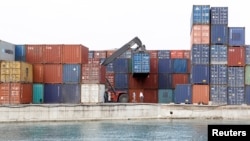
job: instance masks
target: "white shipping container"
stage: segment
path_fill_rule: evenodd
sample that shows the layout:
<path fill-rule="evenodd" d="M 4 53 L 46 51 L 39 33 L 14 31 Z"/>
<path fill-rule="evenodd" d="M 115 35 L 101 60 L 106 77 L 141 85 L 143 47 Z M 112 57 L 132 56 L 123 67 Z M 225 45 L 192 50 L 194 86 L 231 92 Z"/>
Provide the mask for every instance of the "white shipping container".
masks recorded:
<path fill-rule="evenodd" d="M 7 42 L 3 41 L 0 40 L 0 60 L 13 61 L 15 60 L 15 45 Z"/>
<path fill-rule="evenodd" d="M 81 103 L 100 103 L 104 102 L 104 98 L 105 86 L 104 84 L 81 84 Z"/>

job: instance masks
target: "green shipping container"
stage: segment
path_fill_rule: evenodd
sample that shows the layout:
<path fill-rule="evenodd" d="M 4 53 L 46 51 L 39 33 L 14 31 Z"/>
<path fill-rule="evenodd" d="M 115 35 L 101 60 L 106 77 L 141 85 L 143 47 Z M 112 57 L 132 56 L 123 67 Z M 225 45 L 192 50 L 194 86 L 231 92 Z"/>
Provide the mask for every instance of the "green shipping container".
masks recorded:
<path fill-rule="evenodd" d="M 173 97 L 174 94 L 172 89 L 159 89 L 158 92 L 158 103 L 169 103 L 174 102 L 173 99 L 174 95 Z"/>
<path fill-rule="evenodd" d="M 246 85 L 250 85 L 250 65 L 246 65 L 245 68 L 245 83 Z"/>
<path fill-rule="evenodd" d="M 44 84 L 33 84 L 33 104 L 40 104 L 44 102 Z"/>

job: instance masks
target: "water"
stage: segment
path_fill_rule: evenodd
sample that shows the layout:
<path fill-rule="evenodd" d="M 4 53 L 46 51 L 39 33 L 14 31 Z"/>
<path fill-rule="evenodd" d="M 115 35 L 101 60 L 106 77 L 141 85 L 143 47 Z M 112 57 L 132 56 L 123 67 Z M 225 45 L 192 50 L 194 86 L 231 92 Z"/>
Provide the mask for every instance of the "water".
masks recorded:
<path fill-rule="evenodd" d="M 238 120 L 187 120 L 179 119 L 177 120 L 165 119 L 163 120 L 116 120 L 94 121 L 68 122 L 33 122 L 11 123 L 0 123 L 0 141 L 166 141 L 164 140 L 173 141 L 207 141 L 207 124 L 249 124 L 250 121 Z"/>

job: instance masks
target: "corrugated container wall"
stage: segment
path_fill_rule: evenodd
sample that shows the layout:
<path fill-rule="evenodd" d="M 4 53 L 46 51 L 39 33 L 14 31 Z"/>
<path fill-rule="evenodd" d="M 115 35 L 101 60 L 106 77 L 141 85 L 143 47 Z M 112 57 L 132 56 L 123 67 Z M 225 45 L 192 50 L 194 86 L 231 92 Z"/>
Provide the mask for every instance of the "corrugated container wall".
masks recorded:
<path fill-rule="evenodd" d="M 63 64 L 63 83 L 78 83 L 82 82 L 80 81 L 82 72 L 81 71 L 81 64 Z"/>
<path fill-rule="evenodd" d="M 210 52 L 210 64 L 227 64 L 228 56 L 228 49 L 226 45 L 211 45 Z"/>
<path fill-rule="evenodd" d="M 245 88 L 243 87 L 228 87 L 228 100 L 227 104 L 230 105 L 238 105 L 245 104 Z"/>
<path fill-rule="evenodd" d="M 158 73 L 158 58 L 150 58 L 150 73 Z"/>
<path fill-rule="evenodd" d="M 26 50 L 25 45 L 15 45 L 15 61 L 24 61 L 25 63 L 26 59 Z"/>
<path fill-rule="evenodd" d="M 184 58 L 184 50 L 171 50 L 170 53 L 170 58 L 173 59 L 180 59 Z"/>
<path fill-rule="evenodd" d="M 112 87 L 115 87 L 115 73 L 106 73 L 105 78 L 106 76 L 106 80 L 107 78 L 109 82 Z M 129 83 L 130 85 L 130 82 Z"/>
<path fill-rule="evenodd" d="M 44 83 L 62 83 L 63 79 L 62 68 L 62 64 L 44 64 Z"/>
<path fill-rule="evenodd" d="M 173 73 L 188 73 L 188 60 L 186 59 L 173 59 Z"/>
<path fill-rule="evenodd" d="M 191 26 L 195 24 L 210 24 L 210 5 L 193 5 L 191 16 L 190 26 L 191 24 Z"/>
<path fill-rule="evenodd" d="M 104 98 L 105 86 L 104 84 L 81 84 L 81 103 L 100 103 L 104 102 Z"/>
<path fill-rule="evenodd" d="M 173 88 L 172 75 L 171 73 L 159 73 L 158 76 L 158 82 L 159 80 L 158 85 L 159 85 L 158 88 L 161 89 L 172 89 Z"/>
<path fill-rule="evenodd" d="M 158 92 L 158 103 L 170 103 L 174 102 L 174 97 L 173 99 L 174 95 L 173 89 L 159 89 Z"/>
<path fill-rule="evenodd" d="M 100 51 L 96 50 L 95 52 L 94 50 L 94 58 L 106 58 L 107 56 L 107 52 L 105 51 Z"/>
<path fill-rule="evenodd" d="M 129 77 L 128 73 L 115 73 L 115 82 L 114 80 L 115 84 L 115 89 L 127 89 L 129 85 L 128 82 L 129 78 L 127 77 Z"/>
<path fill-rule="evenodd" d="M 79 104 L 81 100 L 81 89 L 80 84 L 63 84 L 62 87 L 62 93 L 61 91 L 62 97 L 62 103 L 66 103 Z"/>
<path fill-rule="evenodd" d="M 88 53 L 89 49 L 86 47 L 82 45 L 73 45 L 67 44 L 69 45 L 63 45 L 62 56 L 62 63 L 75 64 L 83 64 L 88 63 Z"/>
<path fill-rule="evenodd" d="M 193 27 L 191 33 L 191 45 L 196 44 L 209 44 L 210 42 L 210 25 L 193 25 Z"/>
<path fill-rule="evenodd" d="M 154 89 L 158 89 L 158 74 L 156 73 L 150 73 L 147 77 L 139 78 L 135 77 L 134 78 L 132 74 L 129 74 L 129 88 L 133 88 L 135 89 L 139 88 L 142 89 L 140 88 Z"/>
<path fill-rule="evenodd" d="M 43 48 L 43 63 L 61 63 L 62 59 L 62 46 L 64 45 L 57 44 L 59 45 L 54 44 L 52 45 L 46 44 Z"/>
<path fill-rule="evenodd" d="M 228 45 L 231 46 L 241 46 L 245 45 L 245 27 L 229 27 L 229 40 Z"/>
<path fill-rule="evenodd" d="M 89 50 L 88 55 L 89 60 L 90 59 L 94 58 L 94 50 Z"/>
<path fill-rule="evenodd" d="M 210 91 L 209 85 L 193 85 L 192 88 L 192 102 L 194 103 L 201 104 L 199 103 L 204 104 L 208 104 L 209 100 L 209 89 Z"/>
<path fill-rule="evenodd" d="M 132 49 L 129 49 L 123 53 L 119 56 L 117 57 L 120 58 L 131 58 L 132 54 Z"/>
<path fill-rule="evenodd" d="M 107 50 L 107 57 L 109 57 L 117 50 Z"/>
<path fill-rule="evenodd" d="M 149 52 L 151 60 L 153 58 L 155 58 L 153 59 L 158 58 L 158 50 L 146 50 Z"/>
<path fill-rule="evenodd" d="M 60 103 L 62 102 L 61 98 L 62 100 L 62 84 L 45 84 L 44 89 L 44 103 Z"/>
<path fill-rule="evenodd" d="M 192 53 L 191 60 L 191 64 L 209 64 L 210 60 L 210 49 L 209 45 L 197 44 L 198 45 L 193 45 L 191 49 L 191 55 Z"/>
<path fill-rule="evenodd" d="M 228 67 L 228 86 L 231 87 L 244 87 L 245 83 L 244 82 L 245 78 L 244 74 L 245 76 L 245 68 L 243 67 Z"/>
<path fill-rule="evenodd" d="M 211 25 L 211 44 L 218 45 L 227 45 L 228 43 L 228 26 L 226 25 Z"/>
<path fill-rule="evenodd" d="M 245 63 L 246 65 L 250 65 L 250 45 L 246 45 L 245 48 Z"/>
<path fill-rule="evenodd" d="M 0 61 L 1 66 L 0 69 L 1 78 L 1 82 L 33 82 L 33 69 L 31 64 L 25 62 L 19 61 Z"/>
<path fill-rule="evenodd" d="M 146 103 L 158 103 L 158 89 L 144 89 L 143 92 L 144 97 L 143 102 Z"/>
<path fill-rule="evenodd" d="M 36 83 L 43 83 L 44 81 L 44 65 L 39 63 L 35 64 L 32 64 L 33 68 L 33 82 Z"/>
<path fill-rule="evenodd" d="M 243 47 L 228 47 L 228 66 L 245 66 L 245 48 Z"/>
<path fill-rule="evenodd" d="M 173 73 L 173 59 L 158 59 L 158 73 Z"/>
<path fill-rule="evenodd" d="M 149 53 L 141 52 L 137 52 L 139 53 L 134 53 L 132 56 L 132 73 L 150 73 L 150 55 Z"/>
<path fill-rule="evenodd" d="M 44 84 L 37 84 L 33 83 L 33 98 L 32 103 L 35 104 L 40 104 L 44 102 Z"/>
<path fill-rule="evenodd" d="M 192 85 L 190 84 L 177 84 L 175 89 L 174 90 L 174 102 L 178 104 L 182 103 L 191 104 L 192 104 Z"/>
<path fill-rule="evenodd" d="M 15 60 L 15 45 L 11 43 L 10 43 L 0 40 L 0 60 L 13 61 Z"/>
<path fill-rule="evenodd" d="M 245 85 L 250 85 L 250 65 L 246 65 L 248 66 L 245 66 Z"/>
<path fill-rule="evenodd" d="M 81 78 L 81 82 L 85 84 L 89 83 L 90 84 L 101 84 L 106 82 L 105 77 L 106 71 L 105 67 L 99 64 L 82 64 Z"/>
<path fill-rule="evenodd" d="M 212 105 L 226 105 L 227 103 L 227 85 L 210 85 L 210 101 L 212 101 Z"/>
<path fill-rule="evenodd" d="M 192 68 L 190 79 L 191 79 L 191 83 L 194 84 L 209 84 L 210 80 L 209 82 L 210 72 L 210 66 L 208 65 L 193 65 Z"/>
<path fill-rule="evenodd" d="M 115 73 L 128 73 L 129 71 L 129 59 L 125 58 L 117 58 L 117 59 L 113 61 L 113 68 Z"/>
<path fill-rule="evenodd" d="M 227 71 L 228 73 L 228 67 L 226 65 L 214 64 L 212 65 L 210 65 L 210 84 L 225 85 L 227 85 L 228 80 L 227 76 L 228 77 Z"/>
<path fill-rule="evenodd" d="M 158 50 L 158 54 L 157 52 L 158 56 L 158 59 L 170 59 L 170 51 L 172 50 Z"/>
<path fill-rule="evenodd" d="M 250 85 L 246 85 L 245 88 L 245 100 L 247 105 L 250 105 Z"/>
<path fill-rule="evenodd" d="M 26 46 L 25 44 L 26 50 L 26 62 L 33 63 L 31 64 L 38 63 L 43 63 L 43 47 L 44 49 L 45 45 L 38 44 L 34 45 L 28 44 Z"/>
<path fill-rule="evenodd" d="M 211 16 L 210 14 L 211 18 L 211 24 L 220 24 L 227 25 L 228 23 L 228 7 L 211 7 Z"/>
<path fill-rule="evenodd" d="M 185 73 L 181 74 L 172 74 L 172 88 L 176 88 L 176 85 L 179 84 L 188 84 L 190 81 L 189 82 L 190 78 L 189 80 L 190 76 L 189 74 L 183 74 Z"/>

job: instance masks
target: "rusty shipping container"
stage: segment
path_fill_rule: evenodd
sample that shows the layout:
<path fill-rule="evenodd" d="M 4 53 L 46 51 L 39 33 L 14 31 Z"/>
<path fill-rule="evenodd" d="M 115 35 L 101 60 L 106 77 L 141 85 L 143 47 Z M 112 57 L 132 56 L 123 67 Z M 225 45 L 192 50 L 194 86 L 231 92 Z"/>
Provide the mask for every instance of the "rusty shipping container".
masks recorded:
<path fill-rule="evenodd" d="M 82 64 L 88 63 L 88 53 L 89 49 L 86 47 L 82 45 L 74 44 L 65 44 L 67 45 L 63 45 L 62 54 L 62 63 L 75 64 L 80 64 L 84 63 Z"/>
<path fill-rule="evenodd" d="M 209 96 L 210 90 L 209 85 L 193 85 L 192 88 L 192 101 L 193 103 L 202 104 L 200 103 L 204 104 L 208 104 L 209 100 Z"/>
<path fill-rule="evenodd" d="M 94 58 L 107 58 L 107 51 L 101 50 L 95 50 L 94 53 Z"/>
<path fill-rule="evenodd" d="M 158 58 L 158 50 L 147 50 L 149 53 L 150 54 L 150 58 Z"/>
<path fill-rule="evenodd" d="M 150 58 L 150 73 L 158 73 L 158 58 Z"/>
<path fill-rule="evenodd" d="M 191 33 L 191 47 L 194 44 L 209 44 L 210 42 L 210 26 L 208 25 L 193 25 L 193 27 Z"/>
<path fill-rule="evenodd" d="M 44 65 L 40 63 L 35 64 L 31 65 L 33 66 L 33 82 L 36 83 L 43 83 L 44 81 Z"/>
<path fill-rule="evenodd" d="M 62 57 L 62 46 L 64 45 L 59 44 L 55 44 L 51 45 L 53 44 L 49 45 L 51 44 L 46 44 L 43 48 L 43 63 L 61 63 Z"/>
<path fill-rule="evenodd" d="M 138 103 L 142 102 L 140 100 L 139 93 L 142 92 L 144 96 L 143 103 L 158 103 L 158 89 L 129 89 L 128 93 L 129 95 L 129 102 L 132 103 Z M 135 96 L 132 94 L 135 93 Z"/>
<path fill-rule="evenodd" d="M 62 64 L 44 64 L 44 83 L 62 83 L 63 79 L 62 66 Z"/>
<path fill-rule="evenodd" d="M 107 81 L 105 81 L 106 68 L 103 66 L 99 64 L 82 64 L 82 69 L 81 82 L 85 84 L 103 84 Z"/>
<path fill-rule="evenodd" d="M 32 92 L 33 90 L 32 83 L 1 83 L 0 86 L 0 104 L 27 104 L 32 103 Z"/>
<path fill-rule="evenodd" d="M 158 77 L 158 73 L 150 73 L 147 77 L 143 77 L 141 78 L 142 77 L 136 78 L 138 77 L 133 77 L 133 74 L 130 73 L 129 76 L 129 88 L 141 88 L 154 89 L 158 89 L 158 82 L 159 84 Z"/>
<path fill-rule="evenodd" d="M 190 82 L 189 79 L 190 75 L 188 74 L 172 74 L 172 88 L 176 88 L 176 85 L 179 84 L 188 84 Z"/>
<path fill-rule="evenodd" d="M 245 66 L 245 48 L 243 47 L 228 47 L 228 58 L 227 63 L 228 61 L 227 65 L 230 66 Z"/>
<path fill-rule="evenodd" d="M 0 72 L 1 82 L 33 82 L 33 69 L 31 64 L 26 62 L 18 61 L 1 61 L 0 64 Z"/>
<path fill-rule="evenodd" d="M 26 50 L 26 62 L 33 63 L 31 64 L 36 63 L 43 63 L 43 48 L 46 46 L 42 44 L 27 44 L 26 46 L 25 44 Z"/>

